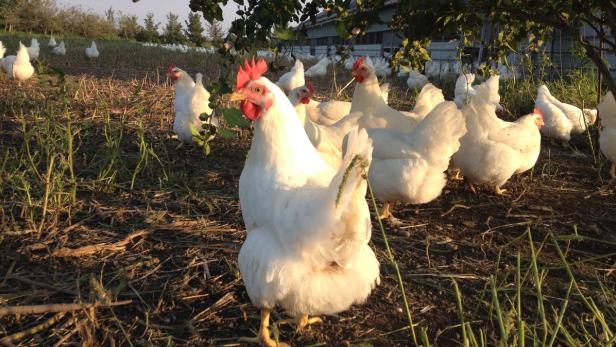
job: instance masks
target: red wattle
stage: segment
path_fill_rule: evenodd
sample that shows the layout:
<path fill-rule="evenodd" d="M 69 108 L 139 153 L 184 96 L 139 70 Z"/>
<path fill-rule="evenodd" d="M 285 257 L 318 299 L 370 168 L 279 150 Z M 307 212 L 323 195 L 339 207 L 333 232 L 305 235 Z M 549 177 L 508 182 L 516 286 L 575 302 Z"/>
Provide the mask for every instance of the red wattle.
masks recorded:
<path fill-rule="evenodd" d="M 364 81 L 364 77 L 358 74 L 355 77 L 356 82 L 361 83 Z"/>
<path fill-rule="evenodd" d="M 240 110 L 246 117 L 252 121 L 256 121 L 261 115 L 261 109 L 256 105 L 249 101 L 242 101 L 240 105 Z"/>
<path fill-rule="evenodd" d="M 304 104 L 309 104 L 310 100 L 310 98 L 309 97 L 305 97 L 301 99 L 301 102 Z"/>

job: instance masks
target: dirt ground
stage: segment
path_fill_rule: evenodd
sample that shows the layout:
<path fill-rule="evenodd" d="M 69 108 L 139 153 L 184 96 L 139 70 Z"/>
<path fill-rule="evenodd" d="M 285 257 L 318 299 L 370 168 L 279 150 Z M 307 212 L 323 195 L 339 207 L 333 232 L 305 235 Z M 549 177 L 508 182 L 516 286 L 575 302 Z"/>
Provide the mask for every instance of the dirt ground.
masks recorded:
<path fill-rule="evenodd" d="M 81 180 L 74 208 L 58 212 L 38 231 L 14 221 L 15 210 L 5 196 L 0 237 L 0 305 L 34 305 L 55 303 L 118 302 L 122 305 L 62 313 L 26 314 L 0 316 L 0 338 L 44 324 L 39 332 L 30 332 L 16 344 L 25 346 L 60 345 L 143 346 L 158 345 L 236 345 L 237 337 L 253 335 L 258 328 L 259 314 L 246 295 L 237 266 L 237 255 L 245 236 L 238 200 L 238 181 L 250 140 L 249 131 L 243 131 L 238 140 L 215 139 L 210 157 L 193 148 L 176 149 L 177 142 L 169 138 L 172 119 L 172 88 L 163 79 L 142 89 L 148 140 L 158 143 L 156 149 L 166 153 L 165 171 L 184 178 L 165 185 L 150 179 L 131 190 L 125 181 L 107 190 L 88 188 L 88 179 Z M 616 254 L 616 184 L 608 179 L 606 165 L 597 170 L 585 134 L 575 138 L 568 149 L 543 139 L 541 155 L 533 171 L 515 176 L 505 186 L 510 194 L 498 197 L 485 187 L 478 187 L 474 194 L 464 182 L 450 180 L 440 199 L 424 205 L 397 204 L 393 211 L 403 224 L 396 226 L 385 222 L 386 232 L 402 274 L 417 333 L 424 327 L 433 346 L 457 346 L 460 340 L 460 320 L 452 279 L 460 286 L 466 318 L 475 329 L 482 329 L 490 341 L 495 341 L 498 328 L 490 308 L 492 299 L 488 285 L 492 277 L 504 293 L 512 291 L 518 253 L 526 266 L 531 252 L 526 231 L 530 230 L 545 277 L 542 291 L 546 301 L 557 307 L 567 288 L 567 273 L 549 236 L 556 235 L 581 286 L 596 294 L 598 282 L 614 286 Z M 347 345 L 402 346 L 412 345 L 403 303 L 392 266 L 388 261 L 379 225 L 374 221 L 372 246 L 381 262 L 381 283 L 366 302 L 336 316 L 324 317 L 324 322 L 299 333 L 292 326 L 280 325 L 280 339 L 296 346 L 343 346 Z M 98 110 L 102 98 L 110 107 L 112 117 L 133 116 L 128 100 L 135 83 L 130 72 L 111 80 L 109 71 L 97 71 L 98 80 L 86 76 L 83 85 L 114 83 L 116 91 L 109 94 L 90 92 L 90 102 L 71 101 L 72 108 L 80 110 L 73 122 L 90 127 L 92 134 L 103 135 L 91 110 Z M 17 118 L 20 108 L 12 100 L 32 99 L 52 103 L 44 82 L 19 89 L 1 77 L 0 92 L 7 98 L 0 102 L 0 156 L 9 148 L 21 148 L 24 143 Z M 128 163 L 139 153 L 135 131 L 129 123 L 121 147 Z M 524 294 L 524 311 L 532 325 L 536 296 L 531 286 Z M 94 136 L 83 137 L 80 151 L 97 151 L 103 143 Z M 615 298 L 590 295 L 600 307 L 616 307 Z M 67 71 L 73 87 L 78 88 L 83 70 Z M 582 304 L 571 302 L 571 317 L 586 314 Z M 393 93 L 394 102 L 404 106 L 405 91 Z M 274 321 L 285 318 L 283 312 L 276 311 Z M 567 318 L 565 324 L 576 324 Z"/>

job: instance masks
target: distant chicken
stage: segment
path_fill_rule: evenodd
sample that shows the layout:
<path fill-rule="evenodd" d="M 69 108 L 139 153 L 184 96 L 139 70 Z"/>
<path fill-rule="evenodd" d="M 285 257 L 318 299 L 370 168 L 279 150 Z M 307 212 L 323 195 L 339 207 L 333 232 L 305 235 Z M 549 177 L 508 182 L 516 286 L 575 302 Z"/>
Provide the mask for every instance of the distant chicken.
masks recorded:
<path fill-rule="evenodd" d="M 38 59 L 40 52 L 40 46 L 38 41 L 36 38 L 32 38 L 31 41 L 30 47 L 27 47 L 29 58 L 32 61 Z"/>
<path fill-rule="evenodd" d="M 96 44 L 93 40 L 90 47 L 85 48 L 85 53 L 87 58 L 91 59 L 95 59 L 99 57 L 99 52 Z"/>
<path fill-rule="evenodd" d="M 16 56 L 14 55 L 8 56 L 0 59 L 0 64 L 3 70 L 7 73 L 9 77 L 18 80 L 18 84 L 28 79 L 34 74 L 34 68 L 31 63 L 30 60 L 27 47 L 20 42 L 19 43 L 19 49 Z"/>
<path fill-rule="evenodd" d="M 368 129 L 369 136 L 373 141 L 374 150 L 372 163 L 369 172 L 369 181 L 376 197 L 380 200 L 385 202 L 381 218 L 388 218 L 393 217 L 390 210 L 391 204 L 397 201 L 401 201 L 414 204 L 421 204 L 430 202 L 439 196 L 447 181 L 446 172 L 451 156 L 460 148 L 460 139 L 466 132 L 465 121 L 461 113 L 453 102 L 441 102 L 410 132 L 405 132 L 392 129 Z"/>
<path fill-rule="evenodd" d="M 331 125 L 350 113 L 351 106 L 351 102 L 335 100 L 326 101 L 320 102 L 313 99 L 312 98 L 315 92 L 314 86 L 310 83 L 306 83 L 306 87 L 310 89 L 310 101 L 306 106 L 307 115 L 316 123 L 324 125 Z M 381 95 L 386 104 L 388 101 L 389 87 L 389 83 L 385 83 L 379 86 Z"/>
<path fill-rule="evenodd" d="M 467 134 L 462 137 L 460 149 L 452 157 L 453 166 L 459 168 L 470 183 L 487 184 L 491 186 L 496 194 L 501 195 L 506 191 L 500 188 L 506 183 L 513 174 L 522 173 L 532 168 L 537 161 L 540 151 L 541 137 L 539 129 L 544 124 L 541 112 L 537 109 L 532 113 L 524 116 L 513 122 L 507 122 L 498 118 L 496 114 L 496 106 L 491 97 L 490 84 L 486 82 L 476 88 L 476 94 L 462 110 L 466 120 Z"/>
<path fill-rule="evenodd" d="M 464 107 L 468 102 L 472 96 L 476 94 L 476 92 L 472 86 L 475 79 L 475 74 L 471 73 L 466 74 L 461 74 L 456 81 L 455 85 L 454 94 L 455 95 L 454 102 L 460 109 Z"/>
<path fill-rule="evenodd" d="M 2 59 L 3 58 L 5 53 L 6 53 L 6 49 L 1 40 L 0 43 L 0 59 Z"/>
<path fill-rule="evenodd" d="M 292 90 L 289 94 L 289 99 L 294 107 L 301 122 L 311 142 L 315 147 L 323 159 L 332 167 L 338 169 L 342 160 L 342 146 L 344 137 L 355 126 L 356 120 L 363 115 L 360 111 L 332 125 L 324 125 L 314 122 L 306 113 L 306 108 L 310 101 L 313 90 L 310 86 L 302 86 Z"/>
<path fill-rule="evenodd" d="M 612 179 L 616 179 L 616 102 L 612 93 L 608 92 L 604 97 L 602 101 L 597 107 L 602 127 L 599 134 L 599 142 L 601 150 L 606 157 L 611 163 L 609 172 Z"/>
<path fill-rule="evenodd" d="M 52 49 L 52 53 L 56 55 L 59 55 L 63 56 L 66 54 L 66 50 L 64 41 L 61 41 L 60 44 Z"/>
<path fill-rule="evenodd" d="M 197 130 L 201 130 L 202 121 L 198 118 L 200 114 L 207 111 L 211 112 L 206 100 L 205 106 L 201 103 L 200 110 L 194 111 L 200 107 L 193 108 L 193 96 L 196 89 L 196 84 L 187 72 L 178 68 L 171 64 L 168 69 L 167 74 L 174 83 L 176 93 L 174 102 L 175 112 L 175 117 L 173 125 L 173 131 L 177 136 L 181 143 L 192 143 L 193 129 Z M 198 107 L 199 103 L 197 98 L 194 103 Z M 203 91 L 199 91 L 197 95 L 203 94 Z M 203 112 L 196 114 L 199 111 Z M 209 100 L 209 93 L 207 97 Z"/>
<path fill-rule="evenodd" d="M 240 109 L 245 116 L 254 122 L 254 135 L 239 182 L 239 198 L 247 235 L 239 253 L 239 269 L 250 300 L 261 312 L 261 324 L 256 338 L 241 338 L 240 341 L 257 343 L 270 347 L 279 345 L 270 336 L 269 325 L 270 311 L 278 305 L 294 318 L 300 329 L 321 319 L 309 315 L 333 315 L 365 301 L 379 280 L 379 264 L 370 246 L 371 226 L 368 205 L 365 199 L 367 184 L 364 177 L 371 159 L 372 145 L 365 131 L 354 129 L 350 132 L 346 154 L 339 168 L 333 168 L 324 161 L 310 141 L 284 92 L 262 75 L 268 69 L 263 59 L 255 63 L 253 58 L 253 62 L 240 69 L 237 76 L 236 90 L 230 97 L 230 101 L 241 101 Z"/>
<path fill-rule="evenodd" d="M 327 73 L 327 68 L 330 63 L 331 62 L 329 57 L 324 57 L 315 64 L 305 71 L 304 75 L 308 77 L 322 77 L 326 75 Z"/>
<path fill-rule="evenodd" d="M 282 75 L 275 84 L 279 87 L 287 94 L 294 89 L 305 85 L 304 72 L 304 67 L 302 62 L 297 58 L 294 65 L 290 70 L 290 71 Z"/>
<path fill-rule="evenodd" d="M 416 70 L 411 70 L 408 75 L 407 84 L 407 86 L 411 89 L 420 89 L 428 83 L 428 79 L 427 77 Z"/>
<path fill-rule="evenodd" d="M 50 47 L 55 47 L 57 45 L 56 41 L 52 35 L 49 40 L 48 45 Z"/>
<path fill-rule="evenodd" d="M 597 118 L 597 110 L 587 109 L 581 109 L 577 107 L 560 101 L 552 96 L 547 86 L 543 85 L 538 88 L 538 91 L 535 106 L 544 114 L 545 126 L 541 130 L 542 133 L 551 138 L 563 141 L 569 141 L 572 134 L 578 134 L 582 133 L 587 129 L 587 125 L 593 125 Z"/>

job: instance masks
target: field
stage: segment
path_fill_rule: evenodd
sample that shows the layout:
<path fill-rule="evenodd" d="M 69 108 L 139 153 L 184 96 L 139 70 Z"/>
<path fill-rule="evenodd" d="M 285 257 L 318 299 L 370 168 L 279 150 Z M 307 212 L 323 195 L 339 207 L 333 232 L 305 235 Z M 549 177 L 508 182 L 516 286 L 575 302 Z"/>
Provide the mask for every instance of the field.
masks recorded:
<path fill-rule="evenodd" d="M 246 295 L 237 266 L 237 255 L 245 236 L 238 198 L 238 180 L 251 137 L 249 129 L 241 130 L 236 139 L 215 139 L 209 157 L 199 148 L 179 148 L 172 137 L 174 91 L 164 72 L 171 62 L 191 73 L 204 72 L 206 80 L 218 78 L 215 57 L 194 53 L 175 53 L 122 41 L 99 42 L 101 57 L 95 62 L 84 60 L 85 40 L 67 39 L 67 57 L 52 57 L 43 39 L 37 76 L 18 87 L 2 73 L 0 79 L 0 344 L 29 346 L 96 345 L 148 346 L 196 345 L 234 346 L 239 336 L 252 336 L 259 326 L 259 314 Z M 366 303 L 298 333 L 289 325 L 276 326 L 275 335 L 295 346 L 394 346 L 425 345 L 454 346 L 524 345 L 605 346 L 616 344 L 616 184 L 608 178 L 606 162 L 597 149 L 597 128 L 590 132 L 576 137 L 567 148 L 544 139 L 539 161 L 532 172 L 513 177 L 505 186 L 511 194 L 498 197 L 482 186 L 474 194 L 462 181 L 450 181 L 442 197 L 427 205 L 397 205 L 393 211 L 403 225 L 384 224 L 384 235 L 374 218 L 372 245 L 381 263 L 381 283 Z M 526 79 L 500 83 L 506 118 L 513 119 L 532 109 L 538 81 Z M 557 98 L 578 104 L 596 105 L 596 92 L 591 75 L 579 73 L 548 83 Z M 56 312 L 5 314 L 4 306 L 97 303 L 71 311 L 65 305 Z M 394 80 L 389 104 L 404 110 L 412 109 L 415 92 L 409 92 L 402 80 Z M 319 96 L 330 99 L 337 91 L 330 79 L 315 80 Z M 387 254 L 387 240 L 397 264 L 406 293 L 401 294 L 394 265 Z M 335 86 L 345 85 L 351 74 L 340 68 Z M 18 39 L 0 35 L 0 39 L 14 52 Z M 445 82 L 447 96 L 452 94 L 451 82 Z M 404 313 L 406 296 L 412 317 Z M 279 310 L 273 321 L 287 318 Z M 353 86 L 342 95 L 350 98 Z"/>

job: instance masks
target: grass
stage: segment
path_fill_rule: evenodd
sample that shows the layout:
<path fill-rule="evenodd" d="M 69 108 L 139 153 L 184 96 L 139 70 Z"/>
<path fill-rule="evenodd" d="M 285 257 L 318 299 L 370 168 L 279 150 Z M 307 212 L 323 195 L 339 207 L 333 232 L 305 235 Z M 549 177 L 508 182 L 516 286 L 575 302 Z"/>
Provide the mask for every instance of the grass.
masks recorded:
<path fill-rule="evenodd" d="M 113 344 L 132 345 L 230 345 L 256 328 L 258 312 L 251 306 L 240 279 L 236 256 L 244 236 L 236 186 L 251 136 L 244 130 L 237 139 L 215 139 L 208 158 L 198 149 L 177 149 L 170 130 L 173 119 L 173 91 L 163 74 L 169 61 L 191 72 L 203 71 L 210 80 L 218 77 L 214 59 L 206 55 L 174 53 L 122 41 L 100 41 L 101 58 L 94 62 L 84 61 L 83 52 L 89 41 L 70 39 L 67 57 L 53 57 L 42 47 L 37 76 L 18 88 L 0 74 L 0 134 L 0 305 L 30 305 L 50 303 L 111 303 L 132 300 L 129 305 L 83 309 L 62 314 L 12 315 L 0 317 L 0 339 L 20 334 L 19 345 Z M 513 195 L 499 198 L 484 191 L 474 196 L 460 183 L 450 181 L 443 196 L 430 204 L 416 206 L 400 205 L 394 211 L 404 224 L 398 227 L 374 221 L 373 246 L 381 262 L 382 282 L 366 303 L 334 317 L 326 317 L 324 324 L 298 334 L 286 326 L 280 326 L 280 339 L 296 345 L 346 345 L 579 346 L 610 346 L 616 341 L 616 292 L 614 268 L 616 257 L 614 183 L 599 181 L 602 166 L 595 164 L 594 127 L 589 136 L 583 134 L 571 140 L 576 152 L 546 143 L 534 173 L 514 177 L 507 185 Z M 596 96 L 591 74 L 577 73 L 547 84 L 556 97 L 576 104 L 593 105 Z M 531 111 L 538 81 L 528 78 L 500 83 L 503 103 L 512 119 Z M 402 109 L 412 109 L 414 93 L 403 88 L 405 81 L 389 81 L 395 83 L 390 94 L 391 104 Z M 338 93 L 328 80 L 316 80 L 321 96 Z M 346 71 L 337 72 L 338 86 L 351 78 Z M 0 36 L 11 52 L 18 39 Z M 353 90 L 349 87 L 341 96 L 348 99 Z M 450 96 L 454 84 L 444 82 Z"/>

